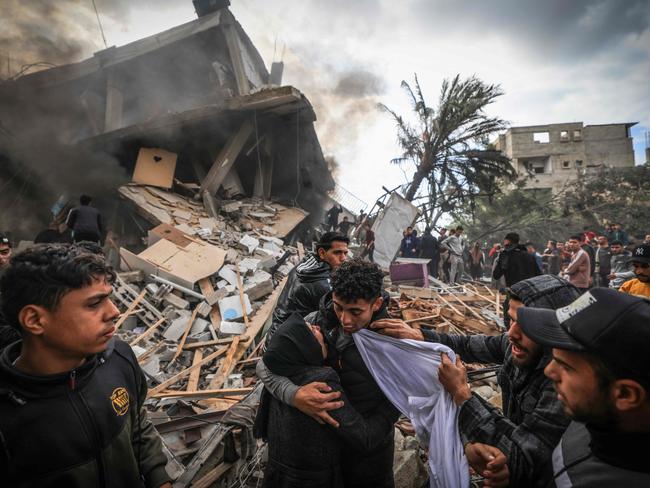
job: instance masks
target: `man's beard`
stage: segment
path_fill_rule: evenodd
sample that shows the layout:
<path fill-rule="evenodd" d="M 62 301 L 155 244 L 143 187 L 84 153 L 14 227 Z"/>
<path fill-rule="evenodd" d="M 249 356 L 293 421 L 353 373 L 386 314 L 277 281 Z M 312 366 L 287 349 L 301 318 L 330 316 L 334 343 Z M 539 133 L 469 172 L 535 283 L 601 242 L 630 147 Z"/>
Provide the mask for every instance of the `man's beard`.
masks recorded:
<path fill-rule="evenodd" d="M 571 418 L 576 421 L 598 426 L 610 426 L 616 424 L 617 415 L 613 404 L 610 398 L 603 391 L 599 391 L 599 395 L 597 399 L 591 402 L 586 406 L 579 408 L 572 412 Z"/>

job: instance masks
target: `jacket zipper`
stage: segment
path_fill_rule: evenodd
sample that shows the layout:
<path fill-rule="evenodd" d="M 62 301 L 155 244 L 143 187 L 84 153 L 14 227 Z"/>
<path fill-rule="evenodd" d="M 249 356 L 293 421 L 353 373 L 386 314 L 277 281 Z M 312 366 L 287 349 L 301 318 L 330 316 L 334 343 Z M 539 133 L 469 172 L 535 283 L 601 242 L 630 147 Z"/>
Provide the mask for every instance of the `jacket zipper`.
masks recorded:
<path fill-rule="evenodd" d="M 98 470 L 98 487 L 106 488 L 105 468 L 101 450 L 100 435 L 93 417 L 92 413 L 81 395 L 76 391 L 76 370 L 71 370 L 69 377 L 69 384 L 71 395 L 71 399 L 75 405 L 74 399 L 79 400 L 75 402 L 80 404 L 85 412 L 86 419 L 82 418 L 82 423 L 85 419 L 89 423 L 92 428 L 94 437 L 94 441 L 96 448 L 96 459 Z M 79 409 L 76 409 L 79 415 L 83 417 Z"/>

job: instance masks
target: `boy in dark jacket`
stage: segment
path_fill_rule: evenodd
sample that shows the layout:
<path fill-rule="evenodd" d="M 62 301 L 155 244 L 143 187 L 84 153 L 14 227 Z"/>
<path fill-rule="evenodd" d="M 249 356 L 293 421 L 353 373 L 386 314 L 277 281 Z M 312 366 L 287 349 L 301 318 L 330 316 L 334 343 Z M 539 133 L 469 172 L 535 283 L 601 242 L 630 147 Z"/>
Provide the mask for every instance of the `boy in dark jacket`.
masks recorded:
<path fill-rule="evenodd" d="M 326 364 L 338 373 L 344 391 L 352 407 L 367 421 L 377 415 L 385 416 L 384 427 L 372 434 L 383 439 L 372 449 L 363 450 L 350 446 L 344 446 L 342 461 L 344 486 L 359 488 L 393 488 L 394 424 L 400 413 L 386 398 L 362 359 L 351 335 L 376 320 L 388 317 L 387 308 L 389 296 L 381 292 L 383 275 L 375 263 L 355 259 L 345 262 L 332 273 L 332 292 L 322 298 L 319 312 L 306 318 L 308 322 L 318 325 L 324 337 L 328 354 Z M 292 406 L 320 422 L 326 422 L 337 427 L 339 423 L 327 413 L 342 407 L 341 392 L 333 391 L 325 382 L 313 382 L 299 387 L 284 376 L 272 374 L 261 360 L 257 367 L 258 375 L 272 395 L 284 403 Z"/>
<path fill-rule="evenodd" d="M 0 470 L 5 486 L 20 487 L 64 486 L 70 488 L 95 486 L 108 487 L 172 487 L 165 469 L 166 461 L 161 442 L 143 407 L 147 391 L 145 378 L 130 347 L 126 344 L 113 338 L 118 310 L 110 300 L 115 274 L 101 257 L 80 246 L 45 244 L 29 249 L 14 257 L 0 280 L 2 314 L 9 323 L 21 332 L 22 340 L 7 347 L 0 357 Z"/>

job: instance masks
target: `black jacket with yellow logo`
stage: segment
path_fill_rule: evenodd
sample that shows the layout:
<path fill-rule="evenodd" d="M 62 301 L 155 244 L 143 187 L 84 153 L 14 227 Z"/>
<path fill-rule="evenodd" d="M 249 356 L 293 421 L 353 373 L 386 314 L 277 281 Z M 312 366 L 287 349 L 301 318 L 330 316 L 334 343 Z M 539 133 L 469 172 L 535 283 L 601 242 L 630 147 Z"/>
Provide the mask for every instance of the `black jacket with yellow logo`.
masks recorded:
<path fill-rule="evenodd" d="M 165 470 L 166 460 L 160 439 L 142 407 L 147 391 L 145 378 L 130 347 L 122 341 L 111 341 L 107 350 L 90 358 L 79 368 L 68 373 L 48 376 L 32 376 L 19 371 L 13 364 L 20 352 L 21 342 L 16 343 L 6 348 L 0 357 L 0 486 L 52 488 L 57 487 L 158 487 L 170 479 Z"/>

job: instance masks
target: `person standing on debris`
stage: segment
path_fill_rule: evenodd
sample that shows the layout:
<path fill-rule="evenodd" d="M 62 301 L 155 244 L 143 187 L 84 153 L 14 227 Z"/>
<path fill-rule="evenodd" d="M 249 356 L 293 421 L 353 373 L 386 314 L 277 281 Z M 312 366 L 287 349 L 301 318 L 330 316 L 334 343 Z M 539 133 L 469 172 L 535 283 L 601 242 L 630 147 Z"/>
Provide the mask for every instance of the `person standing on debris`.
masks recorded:
<path fill-rule="evenodd" d="M 598 242 L 598 247 L 595 254 L 595 264 L 594 279 L 596 287 L 609 287 L 609 279 L 608 277 L 611 272 L 611 252 L 607 237 L 604 235 L 600 235 L 597 240 Z"/>
<path fill-rule="evenodd" d="M 463 259 L 464 243 L 462 239 L 463 227 L 461 226 L 457 226 L 453 233 L 446 239 L 442 242 L 441 246 L 446 249 L 449 253 L 450 270 L 449 273 L 449 283 L 453 285 L 461 281 L 463 270 Z"/>
<path fill-rule="evenodd" d="M 480 242 L 475 242 L 470 252 L 470 273 L 473 280 L 481 280 L 483 273 L 483 267 L 485 263 L 485 256 L 480 246 Z"/>
<path fill-rule="evenodd" d="M 629 237 L 627 233 L 621 227 L 620 223 L 612 223 L 612 236 L 611 240 L 616 242 L 616 240 L 621 242 L 623 246 L 627 246 L 629 243 Z"/>
<path fill-rule="evenodd" d="M 626 293 L 650 298 L 650 244 L 644 244 L 637 247 L 632 254 L 631 262 L 633 267 L 636 278 L 626 282 L 620 287 L 620 291 Z"/>
<path fill-rule="evenodd" d="M 339 215 L 344 211 L 341 205 L 334 204 L 328 211 L 326 215 L 326 224 L 327 222 L 326 231 L 336 231 L 338 224 Z"/>
<path fill-rule="evenodd" d="M 512 232 L 506 235 L 503 242 L 503 249 L 498 255 L 493 266 L 493 279 L 497 281 L 502 277 L 505 279 L 506 287 L 510 288 L 516 283 L 525 279 L 540 275 L 541 273 L 534 257 L 528 253 L 525 247 L 519 244 L 520 237 L 517 233 Z M 509 310 L 509 299 L 507 293 L 503 305 L 503 311 Z M 504 324 L 508 329 L 510 321 L 509 315 L 505 312 L 504 317 Z"/>
<path fill-rule="evenodd" d="M 412 233 L 414 232 L 413 228 L 409 226 L 404 232 L 400 247 L 400 256 L 406 258 L 413 258 L 417 257 L 417 236 Z"/>
<path fill-rule="evenodd" d="M 72 231 L 73 237 L 73 241 L 76 243 L 83 241 L 87 241 L 101 243 L 101 236 L 103 231 L 101 214 L 97 209 L 91 206 L 92 198 L 83 194 L 80 198 L 80 206 L 73 208 L 70 212 L 67 219 L 66 224 Z"/>
<path fill-rule="evenodd" d="M 551 359 L 550 351 L 531 340 L 520 328 L 517 321 L 517 312 L 520 308 L 535 307 L 552 310 L 566 306 L 580 295 L 576 287 L 556 276 L 543 275 L 517 282 L 509 291 L 509 308 L 506 312 L 511 318 L 511 326 L 508 332 L 498 336 L 476 335 L 467 336 L 442 334 L 426 329 L 414 329 L 401 320 L 392 319 L 375 321 L 370 327 L 392 337 L 403 339 L 424 340 L 447 345 L 465 361 L 500 365 L 497 380 L 502 392 L 503 413 L 469 389 L 465 367 L 459 359 L 454 365 L 445 355 L 439 371 L 440 381 L 460 408 L 458 421 L 460 433 L 471 465 L 481 464 L 471 448 L 473 443 L 483 443 L 498 447 L 507 456 L 511 486 L 526 487 L 547 486 L 539 474 L 569 422 L 565 417 L 550 380 L 543 375 L 544 368 Z"/>
<path fill-rule="evenodd" d="M 557 241 L 553 240 L 549 240 L 542 256 L 543 260 L 545 274 L 559 275 L 561 268 L 561 261 L 560 252 L 557 248 Z"/>
<path fill-rule="evenodd" d="M 12 253 L 12 246 L 9 237 L 5 234 L 0 233 L 0 270 L 6 268 L 9 264 L 11 259 Z"/>
<path fill-rule="evenodd" d="M 437 278 L 438 274 L 438 265 L 439 247 L 438 240 L 432 235 L 429 226 L 425 230 L 421 240 L 419 257 L 423 259 L 429 259 L 428 267 L 428 271 L 431 276 Z"/>
<path fill-rule="evenodd" d="M 603 288 L 596 288 L 589 291 L 567 307 L 556 311 L 532 308 L 521 308 L 518 312 L 518 321 L 524 333 L 537 343 L 552 349 L 552 361 L 545 367 L 545 375 L 552 380 L 565 413 L 572 421 L 549 460 L 548 473 L 553 481 L 549 486 L 582 488 L 603 487 L 650 487 L 650 469 L 647 452 L 650 439 L 650 301 Z"/>
<path fill-rule="evenodd" d="M 342 468 L 344 445 L 360 452 L 372 451 L 385 443 L 386 432 L 393 427 L 392 417 L 384 412 L 378 412 L 366 421 L 351 405 L 343 390 L 339 376 L 333 369 L 324 364 L 329 352 L 320 328 L 308 325 L 298 314 L 292 314 L 286 322 L 279 327 L 263 356 L 264 363 L 273 374 L 285 376 L 298 386 L 314 382 L 325 384 L 334 392 L 340 392 L 340 408 L 328 412 L 339 426 L 322 425 L 299 410 L 276 399 L 264 388 L 255 422 L 255 437 L 267 440 L 269 452 L 262 488 L 293 486 L 303 488 L 344 488 Z"/>
<path fill-rule="evenodd" d="M 349 238 L 337 232 L 329 232 L 324 234 L 316 245 L 316 252 L 307 254 L 299 264 L 290 272 L 273 314 L 272 324 L 266 336 L 267 345 L 275 330 L 294 312 L 304 317 L 311 312 L 318 311 L 321 298 L 331 290 L 330 281 L 331 271 L 337 268 L 347 259 Z"/>
<path fill-rule="evenodd" d="M 160 438 L 149 419 L 143 406 L 147 393 L 146 379 L 131 348 L 124 342 L 113 339 L 118 310 L 110 299 L 115 273 L 101 257 L 80 246 L 45 244 L 32 247 L 15 256 L 0 279 L 1 307 L 5 319 L 22 334 L 22 340 L 4 349 L 0 357 L 0 468 L 5 486 L 37 487 L 58 486 L 85 488 L 90 486 L 121 487 L 146 486 L 172 488 L 165 468 L 167 461 Z"/>
<path fill-rule="evenodd" d="M 365 364 L 351 334 L 380 319 L 388 317 L 389 294 L 382 292 L 383 274 L 377 265 L 360 259 L 352 259 L 343 263 L 332 274 L 332 291 L 323 298 L 318 313 L 306 317 L 306 322 L 319 326 L 327 347 L 327 364 L 340 376 L 341 384 L 350 404 L 367 421 L 380 414 L 388 420 L 385 430 L 380 434 L 383 440 L 377 448 L 370 450 L 359 450 L 352 446 L 344 445 L 342 460 L 342 469 L 345 487 L 364 488 L 394 488 L 393 471 L 394 447 L 394 425 L 400 413 L 387 399 Z M 258 376 L 272 395 L 284 403 L 292 406 L 315 419 L 338 427 L 338 423 L 327 412 L 340 408 L 340 392 L 332 391 L 330 386 L 322 382 L 313 382 L 303 386 L 296 385 L 287 378 L 270 373 L 263 360 L 258 362 L 256 370 Z"/>
<path fill-rule="evenodd" d="M 609 282 L 609 287 L 618 290 L 624 282 L 635 277 L 633 269 L 630 261 L 631 255 L 630 251 L 625 250 L 621 241 L 613 241 L 610 246 L 611 250 L 611 257 L 610 262 L 611 272 L 608 276 Z"/>
<path fill-rule="evenodd" d="M 338 224 L 337 229 L 342 235 L 347 236 L 349 235 L 349 231 L 353 224 L 353 223 L 349 221 L 347 216 L 344 216 L 342 222 Z"/>
<path fill-rule="evenodd" d="M 527 242 L 525 245 L 526 248 L 528 253 L 532 255 L 535 259 L 541 275 L 542 273 L 543 275 L 543 259 L 541 255 L 536 251 L 535 245 L 531 242 Z"/>
<path fill-rule="evenodd" d="M 364 225 L 365 229 L 365 245 L 361 255 L 362 258 L 367 257 L 370 262 L 374 262 L 375 237 L 375 233 L 372 230 L 372 226 L 367 220 Z"/>

